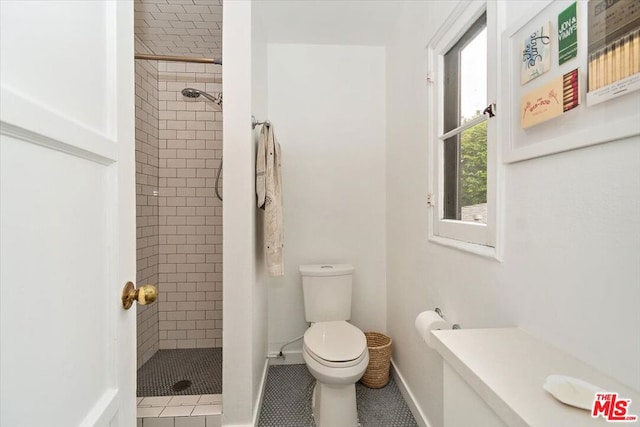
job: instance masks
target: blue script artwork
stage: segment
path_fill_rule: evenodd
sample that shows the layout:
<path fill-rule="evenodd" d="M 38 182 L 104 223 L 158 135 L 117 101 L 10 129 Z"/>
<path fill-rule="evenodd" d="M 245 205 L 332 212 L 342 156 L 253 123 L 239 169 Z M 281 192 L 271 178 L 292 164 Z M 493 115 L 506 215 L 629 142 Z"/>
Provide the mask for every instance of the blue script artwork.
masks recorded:
<path fill-rule="evenodd" d="M 551 65 L 551 41 L 550 22 L 547 22 L 531 32 L 522 45 L 521 66 L 521 83 L 523 85 L 548 71 Z"/>

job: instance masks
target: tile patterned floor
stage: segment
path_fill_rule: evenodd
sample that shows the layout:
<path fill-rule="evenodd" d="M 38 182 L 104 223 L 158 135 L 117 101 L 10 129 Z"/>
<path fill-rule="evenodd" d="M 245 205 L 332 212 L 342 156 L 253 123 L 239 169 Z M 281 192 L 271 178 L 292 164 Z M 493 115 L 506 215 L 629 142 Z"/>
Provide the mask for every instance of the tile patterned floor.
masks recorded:
<path fill-rule="evenodd" d="M 281 365 L 269 367 L 262 408 L 258 427 L 315 427 L 312 415 L 311 400 L 314 384 L 314 379 L 308 371 L 305 365 Z M 403 398 L 393 378 L 391 378 L 389 384 L 381 389 L 370 389 L 359 383 L 356 384 L 356 392 L 359 422 L 364 427 L 417 427 L 417 424 Z"/>
<path fill-rule="evenodd" d="M 160 350 L 137 371 L 137 397 L 164 396 L 222 394 L 222 348 L 207 348 L 205 349 L 184 349 Z M 178 392 L 172 388 L 174 384 L 183 380 L 191 381 L 191 386 Z"/>
<path fill-rule="evenodd" d="M 137 400 L 137 418 L 189 417 L 213 415 L 218 415 L 222 413 L 222 394 L 210 394 L 208 395 L 189 395 L 173 396 L 139 397 Z"/>

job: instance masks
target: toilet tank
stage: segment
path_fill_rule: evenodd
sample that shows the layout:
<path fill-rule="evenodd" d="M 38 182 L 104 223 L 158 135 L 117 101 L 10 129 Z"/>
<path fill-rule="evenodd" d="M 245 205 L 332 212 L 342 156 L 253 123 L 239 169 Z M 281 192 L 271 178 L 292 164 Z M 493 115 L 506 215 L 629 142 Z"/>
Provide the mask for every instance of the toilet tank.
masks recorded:
<path fill-rule="evenodd" d="M 299 270 L 302 280 L 304 300 L 305 318 L 307 322 L 313 322 L 347 320 L 351 319 L 352 275 L 354 270 L 354 266 L 347 264 L 324 264 L 320 265 L 300 265 Z"/>

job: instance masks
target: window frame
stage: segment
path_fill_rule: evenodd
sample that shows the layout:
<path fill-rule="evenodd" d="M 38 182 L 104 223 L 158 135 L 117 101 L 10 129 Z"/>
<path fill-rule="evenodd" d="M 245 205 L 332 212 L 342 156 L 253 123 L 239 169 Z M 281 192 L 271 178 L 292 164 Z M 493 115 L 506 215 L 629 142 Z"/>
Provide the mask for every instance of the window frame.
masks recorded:
<path fill-rule="evenodd" d="M 460 119 L 461 105 L 460 101 L 461 85 L 461 53 L 481 32 L 487 28 L 486 13 L 485 11 L 465 32 L 461 38 L 443 55 L 443 130 L 444 134 L 439 137 L 443 144 L 443 170 L 442 201 L 443 211 L 442 218 L 459 222 L 461 210 L 460 203 L 461 143 L 462 135 L 464 131 L 487 121 L 487 116 L 484 114 L 463 124 Z M 449 72 L 450 67 L 453 72 Z"/>
<path fill-rule="evenodd" d="M 501 260 L 500 244 L 500 234 L 497 225 L 500 215 L 500 207 L 498 193 L 502 190 L 497 186 L 501 176 L 499 142 L 500 115 L 490 119 L 482 116 L 445 133 L 444 128 L 444 57 L 474 26 L 482 15 L 486 12 L 487 44 L 487 96 L 488 104 L 497 105 L 501 70 L 498 67 L 500 51 L 500 41 L 499 36 L 504 18 L 504 6 L 497 2 L 462 1 L 454 9 L 427 46 L 427 57 L 429 74 L 428 96 L 429 124 L 428 145 L 430 173 L 428 186 L 429 222 L 429 241 L 453 247 L 480 255 Z M 457 220 L 444 219 L 444 140 L 469 128 L 485 121 L 487 119 L 487 224 L 482 224 Z"/>

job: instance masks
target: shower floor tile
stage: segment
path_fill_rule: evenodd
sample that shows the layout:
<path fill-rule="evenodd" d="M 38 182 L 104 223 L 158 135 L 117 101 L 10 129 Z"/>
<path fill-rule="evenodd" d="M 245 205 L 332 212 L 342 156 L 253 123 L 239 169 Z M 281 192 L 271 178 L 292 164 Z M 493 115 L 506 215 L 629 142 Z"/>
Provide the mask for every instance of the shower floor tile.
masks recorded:
<path fill-rule="evenodd" d="M 260 417 L 258 427 L 316 427 L 312 416 L 311 401 L 315 381 L 304 365 L 275 365 L 269 367 Z M 389 383 L 382 389 L 370 389 L 356 382 L 356 396 L 359 422 L 364 427 L 418 427 L 392 376 Z"/>
<path fill-rule="evenodd" d="M 160 350 L 137 370 L 137 397 L 192 395 L 222 394 L 222 348 L 207 348 L 205 349 L 184 349 Z M 191 385 L 181 390 L 173 389 L 174 384 L 185 380 L 190 381 Z"/>

